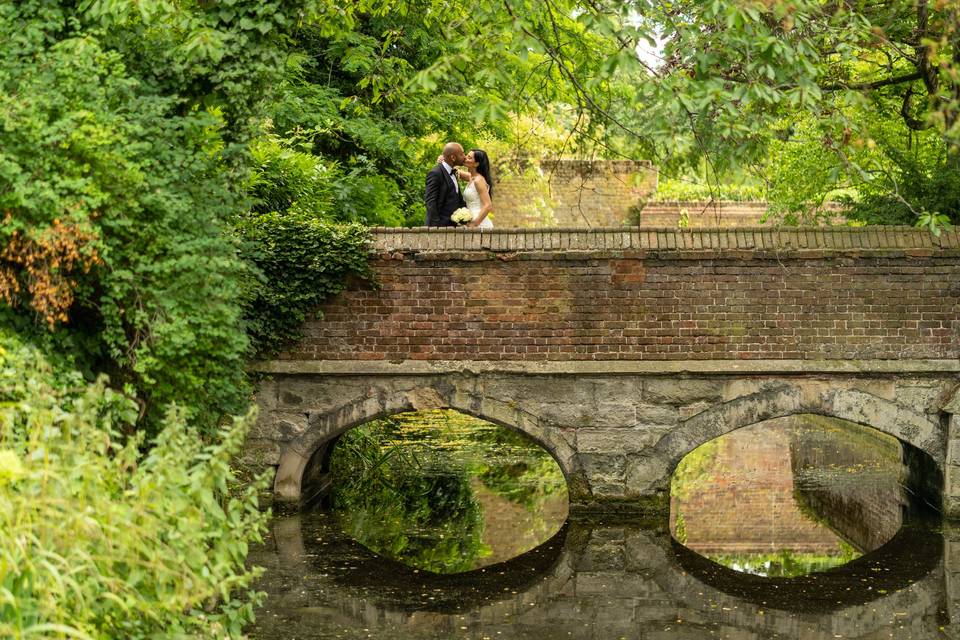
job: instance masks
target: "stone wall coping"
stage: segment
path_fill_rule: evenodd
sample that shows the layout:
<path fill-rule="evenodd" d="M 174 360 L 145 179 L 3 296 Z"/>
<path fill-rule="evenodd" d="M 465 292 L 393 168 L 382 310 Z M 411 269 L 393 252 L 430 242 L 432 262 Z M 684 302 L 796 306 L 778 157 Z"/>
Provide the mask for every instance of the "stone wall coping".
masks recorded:
<path fill-rule="evenodd" d="M 564 257 L 640 257 L 664 255 L 702 259 L 728 258 L 743 259 L 763 254 L 815 259 L 837 255 L 864 257 L 893 255 L 923 257 L 960 255 L 960 228 L 945 230 L 938 237 L 925 230 L 907 226 L 835 227 L 804 227 L 782 228 L 757 226 L 753 227 L 719 228 L 700 227 L 684 229 L 665 227 L 562 228 L 523 229 L 513 228 L 476 229 L 454 228 L 371 228 L 373 249 L 378 252 L 451 253 L 512 253 L 539 254 L 545 258 L 554 258 L 559 251 Z"/>
<path fill-rule="evenodd" d="M 735 207 L 744 206 L 769 207 L 769 202 L 764 200 L 729 200 L 723 199 L 701 200 L 688 200 L 666 199 L 661 200 L 655 198 L 646 202 L 646 207 L 652 207 L 661 205 L 696 206 L 712 207 L 717 206 L 730 206 Z"/>
<path fill-rule="evenodd" d="M 752 374 L 777 375 L 836 374 L 936 374 L 960 372 L 960 360 L 945 359 L 859 360 L 756 360 L 600 361 L 496 361 L 468 360 L 460 361 L 438 360 L 434 361 L 418 360 L 391 361 L 375 360 L 275 360 L 254 362 L 251 369 L 263 373 L 294 375 L 430 375 L 460 373 L 475 374 L 580 375 L 748 375 Z"/>

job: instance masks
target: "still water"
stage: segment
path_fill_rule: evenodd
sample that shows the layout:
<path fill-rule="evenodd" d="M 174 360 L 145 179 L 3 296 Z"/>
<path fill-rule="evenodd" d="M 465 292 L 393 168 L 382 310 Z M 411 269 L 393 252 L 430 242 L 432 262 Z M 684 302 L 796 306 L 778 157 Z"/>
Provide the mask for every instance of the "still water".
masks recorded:
<path fill-rule="evenodd" d="M 336 485 L 326 509 L 275 519 L 265 544 L 251 552 L 251 561 L 267 569 L 258 587 L 268 594 L 249 636 L 261 640 L 308 638 L 528 638 L 532 639 L 703 638 L 755 639 L 764 638 L 957 638 L 960 632 L 949 616 L 960 604 L 960 567 L 945 569 L 944 558 L 960 556 L 960 532 L 940 531 L 905 488 L 899 443 L 862 428 L 811 417 L 772 421 L 719 438 L 684 460 L 674 476 L 669 522 L 566 519 L 566 488 L 550 456 L 514 434 L 458 414 L 445 412 L 404 416 L 352 433 L 338 444 L 331 463 Z"/>

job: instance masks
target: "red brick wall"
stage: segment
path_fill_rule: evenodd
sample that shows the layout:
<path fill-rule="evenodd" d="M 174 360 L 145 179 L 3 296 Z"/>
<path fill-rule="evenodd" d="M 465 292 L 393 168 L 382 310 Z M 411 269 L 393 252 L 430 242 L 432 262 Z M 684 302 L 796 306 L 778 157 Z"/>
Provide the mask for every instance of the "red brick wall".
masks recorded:
<path fill-rule="evenodd" d="M 662 227 L 678 227 L 682 212 L 687 211 L 688 226 L 693 227 L 720 227 L 755 226 L 760 224 L 768 206 L 766 202 L 740 202 L 672 201 L 653 201 L 647 203 L 641 211 L 639 222 L 641 226 Z"/>
<path fill-rule="evenodd" d="M 790 433 L 780 425 L 761 424 L 724 435 L 717 443 L 716 459 L 711 460 L 695 488 L 681 497 L 672 491 L 670 519 L 671 534 L 676 535 L 676 520 L 678 512 L 683 515 L 687 547 L 702 554 L 752 554 L 777 552 L 784 548 L 796 553 L 839 553 L 838 536 L 829 529 L 804 516 L 794 499 L 794 473 L 791 466 Z"/>
<path fill-rule="evenodd" d="M 639 223 L 642 227 L 679 227 L 682 213 L 686 212 L 686 225 L 691 228 L 725 228 L 754 226 L 763 224 L 763 218 L 769 206 L 765 201 L 651 201 L 645 204 L 640 214 Z M 834 224 L 841 224 L 845 221 L 841 215 L 842 207 L 835 203 L 826 203 L 821 210 L 835 213 L 830 222 Z M 771 225 L 777 223 L 775 218 L 767 223 Z"/>
<path fill-rule="evenodd" d="M 494 176 L 495 184 L 493 222 L 498 228 L 559 226 L 597 227 L 629 224 L 630 210 L 656 191 L 658 172 L 649 161 L 600 160 L 596 161 L 566 160 L 545 161 L 540 163 L 524 159 L 511 166 L 500 166 Z"/>
<path fill-rule="evenodd" d="M 467 231 L 380 232 L 376 241 L 383 255 L 374 262 L 381 289 L 351 288 L 323 307 L 323 319 L 307 323 L 305 340 L 281 357 L 286 359 L 567 360 L 632 360 L 865 358 L 957 358 L 960 292 L 960 233 L 950 230 L 937 239 L 921 231 L 860 229 L 840 232 L 689 232 L 661 230 L 655 233 L 528 232 L 524 235 Z"/>

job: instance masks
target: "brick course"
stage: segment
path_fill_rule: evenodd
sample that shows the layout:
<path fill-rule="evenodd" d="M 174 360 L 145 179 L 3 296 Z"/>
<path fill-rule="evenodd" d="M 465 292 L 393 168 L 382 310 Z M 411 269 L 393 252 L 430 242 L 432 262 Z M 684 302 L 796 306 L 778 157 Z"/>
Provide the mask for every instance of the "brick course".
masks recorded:
<path fill-rule="evenodd" d="M 628 228 L 612 230 L 469 231 L 465 230 L 375 230 L 379 290 L 353 286 L 321 309 L 324 318 L 307 323 L 304 341 L 280 356 L 287 360 L 677 360 L 958 358 L 960 234 L 953 230 L 938 237 L 910 228 L 681 230 Z"/>

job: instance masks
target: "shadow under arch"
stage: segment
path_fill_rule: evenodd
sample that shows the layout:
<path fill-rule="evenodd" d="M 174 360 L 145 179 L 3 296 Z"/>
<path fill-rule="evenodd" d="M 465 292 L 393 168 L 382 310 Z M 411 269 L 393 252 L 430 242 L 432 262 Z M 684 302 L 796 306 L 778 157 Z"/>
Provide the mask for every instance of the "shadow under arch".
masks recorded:
<path fill-rule="evenodd" d="M 646 488 L 654 493 L 668 494 L 670 477 L 682 459 L 702 444 L 737 430 L 770 420 L 795 415 L 810 414 L 843 420 L 893 436 L 900 442 L 914 487 L 936 501 L 938 510 L 943 483 L 943 465 L 946 449 L 945 433 L 937 421 L 894 402 L 857 389 L 830 388 L 819 382 L 804 382 L 797 380 L 776 389 L 745 395 L 714 406 L 683 421 L 655 444 L 646 459 L 653 469 L 647 469 L 645 474 L 652 485 Z"/>
<path fill-rule="evenodd" d="M 282 449 L 274 483 L 274 496 L 282 502 L 299 503 L 310 496 L 304 496 L 304 485 L 316 482 L 328 469 L 330 454 L 337 439 L 351 429 L 375 420 L 406 412 L 436 409 L 450 409 L 522 434 L 532 440 L 549 453 L 559 466 L 569 489 L 574 472 L 575 451 L 558 431 L 545 427 L 537 417 L 505 403 L 484 401 L 471 395 L 445 393 L 431 384 L 408 391 L 397 392 L 374 397 L 369 394 L 359 394 L 334 410 L 311 417 L 306 431 Z"/>
<path fill-rule="evenodd" d="M 334 518 L 328 518 L 325 525 L 332 530 L 321 534 L 325 540 L 336 540 L 335 546 L 326 548 L 322 554 L 306 554 L 299 519 L 295 531 L 288 530 L 283 538 L 277 537 L 280 552 L 287 556 L 302 556 L 316 572 L 342 587 L 365 593 L 374 593 L 378 606 L 402 612 L 426 611 L 453 614 L 515 598 L 516 594 L 528 591 L 546 580 L 555 579 L 562 584 L 570 578 L 563 569 L 563 559 L 566 549 L 569 526 L 566 522 L 551 538 L 534 548 L 506 561 L 470 571 L 452 574 L 439 574 L 416 569 L 377 554 L 355 541 L 334 531 L 339 526 Z M 413 599 L 427 592 L 431 598 Z"/>
<path fill-rule="evenodd" d="M 915 584 L 935 570 L 941 561 L 943 546 L 943 537 L 925 526 L 904 526 L 889 542 L 872 552 L 843 565 L 826 571 L 790 578 L 755 576 L 724 567 L 693 551 L 671 538 L 672 551 L 679 566 L 686 574 L 701 583 L 724 594 L 762 606 L 786 611 L 818 613 L 865 605 Z M 863 589 L 851 589 L 850 584 L 863 584 Z M 916 549 L 924 549 L 923 553 L 917 554 Z"/>

